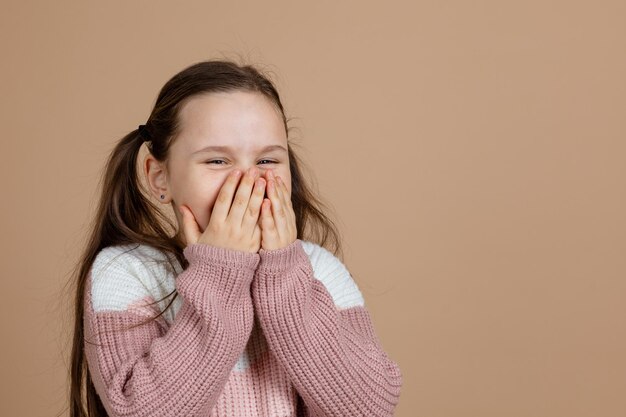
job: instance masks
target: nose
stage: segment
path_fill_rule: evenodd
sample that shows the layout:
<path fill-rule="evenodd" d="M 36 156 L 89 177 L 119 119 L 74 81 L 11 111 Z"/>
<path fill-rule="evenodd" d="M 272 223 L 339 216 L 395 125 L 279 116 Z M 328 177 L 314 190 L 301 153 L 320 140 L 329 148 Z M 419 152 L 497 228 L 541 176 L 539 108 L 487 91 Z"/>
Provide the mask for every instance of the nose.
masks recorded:
<path fill-rule="evenodd" d="M 267 177 L 267 173 L 268 169 L 265 168 L 252 165 L 253 166 L 242 166 L 238 168 L 241 172 L 246 173 L 251 169 L 251 173 L 255 174 L 257 178 L 258 177 Z"/>

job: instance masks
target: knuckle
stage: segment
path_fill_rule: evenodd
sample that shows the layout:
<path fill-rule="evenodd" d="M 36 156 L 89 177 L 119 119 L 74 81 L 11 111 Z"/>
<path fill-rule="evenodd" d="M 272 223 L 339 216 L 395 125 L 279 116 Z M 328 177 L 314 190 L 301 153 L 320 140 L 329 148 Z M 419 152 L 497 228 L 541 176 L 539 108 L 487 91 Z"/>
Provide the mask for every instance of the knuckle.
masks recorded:
<path fill-rule="evenodd" d="M 233 202 L 233 205 L 240 206 L 241 206 L 247 203 L 246 199 L 245 199 L 240 196 L 236 196 Z"/>
<path fill-rule="evenodd" d="M 210 233 L 215 234 L 219 232 L 220 230 L 220 226 L 214 222 L 210 222 L 207 227 L 207 229 Z"/>
<path fill-rule="evenodd" d="M 228 194 L 223 191 L 221 191 L 218 195 L 218 199 L 217 197 L 218 202 L 222 203 L 226 203 L 228 199 L 227 195 Z"/>

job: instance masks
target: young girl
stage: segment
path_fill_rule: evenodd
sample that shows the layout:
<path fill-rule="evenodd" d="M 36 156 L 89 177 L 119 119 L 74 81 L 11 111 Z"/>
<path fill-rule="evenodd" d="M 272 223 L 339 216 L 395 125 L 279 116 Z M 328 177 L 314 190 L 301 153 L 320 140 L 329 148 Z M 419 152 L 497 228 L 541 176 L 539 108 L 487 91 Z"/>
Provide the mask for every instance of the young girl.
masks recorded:
<path fill-rule="evenodd" d="M 398 366 L 382 349 L 360 291 L 344 264 L 324 245 L 330 240 L 340 247 L 336 227 L 325 215 L 302 174 L 301 164 L 288 139 L 287 119 L 274 84 L 257 69 L 221 59 L 194 64 L 174 76 L 162 88 L 147 122 L 120 139 L 107 162 L 101 199 L 88 247 L 82 257 L 77 278 L 75 329 L 71 375 L 71 416 L 392 416 L 398 402 L 403 379 Z M 149 150 L 142 165 L 148 190 L 140 185 L 136 167 L 137 154 L 144 142 Z M 176 224 L 161 212 L 150 196 L 174 209 Z"/>

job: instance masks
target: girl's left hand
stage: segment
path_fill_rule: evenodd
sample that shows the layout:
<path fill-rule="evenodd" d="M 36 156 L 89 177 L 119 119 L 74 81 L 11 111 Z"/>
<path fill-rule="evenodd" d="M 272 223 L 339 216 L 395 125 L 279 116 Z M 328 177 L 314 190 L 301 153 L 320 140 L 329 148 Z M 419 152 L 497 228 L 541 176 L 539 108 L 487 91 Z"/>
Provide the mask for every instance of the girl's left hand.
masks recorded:
<path fill-rule="evenodd" d="M 283 248 L 289 245 L 295 241 L 297 237 L 296 219 L 287 187 L 282 181 L 280 177 L 274 176 L 274 172 L 271 169 L 267 171 L 267 183 L 266 188 L 268 198 L 263 199 L 259 220 L 262 231 L 261 244 L 261 248 L 265 250 L 271 250 Z"/>

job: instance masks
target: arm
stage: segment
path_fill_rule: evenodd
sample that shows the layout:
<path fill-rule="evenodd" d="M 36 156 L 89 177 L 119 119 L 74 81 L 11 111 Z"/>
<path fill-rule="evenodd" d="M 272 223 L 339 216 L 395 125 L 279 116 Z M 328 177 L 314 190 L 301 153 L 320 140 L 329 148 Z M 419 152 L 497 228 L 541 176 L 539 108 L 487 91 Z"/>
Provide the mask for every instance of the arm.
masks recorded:
<path fill-rule="evenodd" d="M 169 329 L 153 321 L 129 330 L 123 328 L 146 320 L 146 316 L 130 307 L 122 310 L 94 310 L 94 297 L 121 296 L 126 291 L 123 282 L 133 285 L 138 279 L 132 275 L 138 265 L 126 266 L 122 263 L 105 271 L 92 269 L 86 288 L 85 307 L 85 347 L 89 370 L 97 392 L 110 416 L 188 416 L 206 414 L 212 409 L 249 337 L 253 322 L 253 310 L 250 293 L 250 283 L 259 260 L 258 254 L 215 247 L 203 244 L 192 244 L 183 249 L 190 266 L 177 276 L 175 284 L 183 303 Z M 98 291 L 92 294 L 92 282 L 103 283 L 114 279 L 117 285 L 104 294 L 99 284 Z"/>
<path fill-rule="evenodd" d="M 254 306 L 270 348 L 286 370 L 298 392 L 304 401 L 309 415 L 322 416 L 391 416 L 399 399 L 402 377 L 398 365 L 387 356 L 377 338 L 368 312 L 363 304 L 341 309 L 337 308 L 332 296 L 321 281 L 315 278 L 310 260 L 299 239 L 286 247 L 270 251 L 260 250 L 260 262 L 252 283 L 252 294 Z M 341 279 L 352 281 L 346 270 Z M 350 298 L 350 294 L 343 294 L 344 299 Z"/>

